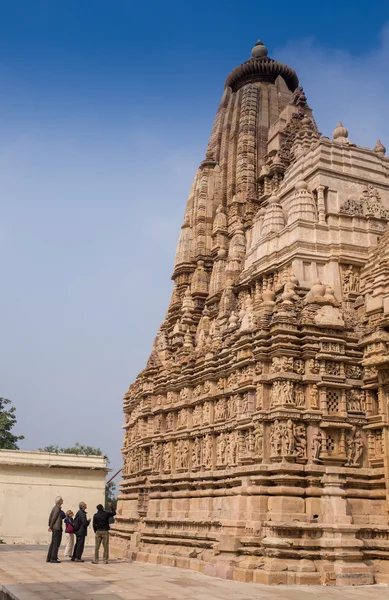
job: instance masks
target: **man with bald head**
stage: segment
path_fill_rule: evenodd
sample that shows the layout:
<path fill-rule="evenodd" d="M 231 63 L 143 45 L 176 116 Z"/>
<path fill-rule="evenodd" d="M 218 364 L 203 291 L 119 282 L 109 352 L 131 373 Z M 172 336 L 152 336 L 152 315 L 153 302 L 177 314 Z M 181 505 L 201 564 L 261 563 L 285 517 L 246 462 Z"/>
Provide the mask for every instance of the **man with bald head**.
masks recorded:
<path fill-rule="evenodd" d="M 62 561 L 58 560 L 58 551 L 61 543 L 62 537 L 62 512 L 61 507 L 63 503 L 62 497 L 58 496 L 55 499 L 55 505 L 51 511 L 49 518 L 48 527 L 49 525 L 48 531 L 52 533 L 52 537 L 47 556 L 46 562 L 55 563 L 59 563 Z"/>

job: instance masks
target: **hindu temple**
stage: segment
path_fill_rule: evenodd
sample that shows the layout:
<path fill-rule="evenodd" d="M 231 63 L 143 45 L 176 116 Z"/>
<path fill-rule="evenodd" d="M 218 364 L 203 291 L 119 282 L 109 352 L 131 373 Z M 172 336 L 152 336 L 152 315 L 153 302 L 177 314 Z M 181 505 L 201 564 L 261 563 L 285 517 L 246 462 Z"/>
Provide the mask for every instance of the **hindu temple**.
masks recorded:
<path fill-rule="evenodd" d="M 342 122 L 335 126 L 331 139 L 321 135 L 295 70 L 268 57 L 268 49 L 258 40 L 248 61 L 234 68 L 227 77 L 204 159 L 198 167 L 186 206 L 174 264 L 172 297 L 146 365 L 124 397 L 123 478 L 111 544 L 116 554 L 151 563 L 188 568 L 211 575 L 255 583 L 349 585 L 389 583 L 389 438 L 388 433 L 389 353 L 389 160 L 380 141 L 372 148 L 359 146 Z"/>

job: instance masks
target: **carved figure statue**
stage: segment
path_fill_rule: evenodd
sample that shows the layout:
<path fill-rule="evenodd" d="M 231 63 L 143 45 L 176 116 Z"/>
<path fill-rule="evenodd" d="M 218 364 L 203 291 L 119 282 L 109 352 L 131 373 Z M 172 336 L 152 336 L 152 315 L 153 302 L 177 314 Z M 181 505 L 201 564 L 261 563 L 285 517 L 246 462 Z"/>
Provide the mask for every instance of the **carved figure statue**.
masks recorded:
<path fill-rule="evenodd" d="M 213 439 L 211 435 L 207 434 L 205 438 L 204 462 L 204 464 L 205 468 L 210 469 L 212 468 L 213 464 Z"/>
<path fill-rule="evenodd" d="M 172 457 L 170 443 L 167 443 L 164 448 L 163 453 L 163 470 L 167 472 L 171 471 L 171 459 Z"/>
<path fill-rule="evenodd" d="M 282 391 L 282 396 L 283 394 L 282 401 L 283 403 L 292 405 L 294 404 L 294 400 L 293 395 L 294 389 L 293 382 L 289 381 L 285 381 L 283 382 Z"/>
<path fill-rule="evenodd" d="M 359 280 L 354 272 L 353 268 L 350 264 L 343 274 L 343 290 L 345 294 L 352 292 L 359 293 Z"/>
<path fill-rule="evenodd" d="M 293 454 L 295 444 L 294 429 L 293 423 L 291 419 L 290 418 L 287 422 L 284 432 L 286 443 L 286 454 L 289 455 Z"/>
<path fill-rule="evenodd" d="M 202 421 L 202 406 L 198 404 L 195 407 L 192 414 L 192 420 L 193 426 L 197 426 L 201 425 Z"/>
<path fill-rule="evenodd" d="M 235 432 L 230 432 L 228 439 L 228 450 L 227 454 L 228 460 L 228 464 L 232 466 L 236 465 L 237 461 L 237 447 L 236 436 Z"/>
<path fill-rule="evenodd" d="M 363 454 L 364 444 L 361 433 L 354 425 L 346 437 L 346 466 L 360 466 L 359 462 Z"/>
<path fill-rule="evenodd" d="M 182 455 L 181 462 L 183 470 L 184 469 L 188 469 L 189 467 L 189 444 L 188 440 L 183 440 L 181 451 Z"/>
<path fill-rule="evenodd" d="M 216 455 L 217 464 L 220 465 L 224 465 L 225 463 L 226 451 L 226 441 L 225 436 L 223 433 L 219 435 L 217 440 Z"/>
<path fill-rule="evenodd" d="M 311 409 L 317 410 L 319 408 L 318 403 L 318 389 L 316 385 L 313 385 L 310 391 L 310 401 Z"/>
<path fill-rule="evenodd" d="M 361 432 L 357 430 L 355 434 L 354 441 L 354 454 L 353 461 L 354 465 L 359 465 L 359 462 L 362 456 L 364 447 L 364 443 L 362 437 Z"/>
<path fill-rule="evenodd" d="M 302 386 L 298 386 L 296 392 L 296 407 L 299 408 L 305 408 L 305 388 Z"/>
<path fill-rule="evenodd" d="M 161 444 L 154 444 L 153 449 L 153 470 L 159 472 L 161 468 L 162 448 Z"/>
<path fill-rule="evenodd" d="M 306 430 L 304 424 L 299 424 L 295 426 L 294 431 L 295 446 L 296 456 L 299 458 L 306 459 L 306 447 L 307 449 Z"/>
<path fill-rule="evenodd" d="M 203 423 L 205 424 L 209 424 L 210 422 L 210 402 L 208 401 L 206 401 L 203 406 Z"/>
<path fill-rule="evenodd" d="M 177 469 L 181 469 L 182 467 L 182 440 L 178 440 L 175 444 L 174 446 L 175 454 L 175 468 Z"/>
<path fill-rule="evenodd" d="M 174 417 L 173 412 L 169 412 L 166 416 L 166 430 L 169 431 L 173 429 Z"/>
<path fill-rule="evenodd" d="M 282 440 L 283 432 L 278 420 L 275 420 L 271 427 L 270 439 L 271 441 L 271 456 L 277 456 L 281 455 L 282 447 Z"/>
<path fill-rule="evenodd" d="M 255 456 L 260 458 L 263 457 L 263 425 L 260 423 L 256 423 L 254 430 L 254 452 Z"/>
<path fill-rule="evenodd" d="M 194 441 L 192 449 L 192 467 L 195 468 L 199 468 L 201 464 L 201 439 L 197 437 Z"/>
<path fill-rule="evenodd" d="M 313 434 L 312 439 L 311 447 L 312 451 L 312 457 L 314 461 L 319 460 L 322 447 L 322 434 L 320 429 L 317 429 L 315 433 Z"/>

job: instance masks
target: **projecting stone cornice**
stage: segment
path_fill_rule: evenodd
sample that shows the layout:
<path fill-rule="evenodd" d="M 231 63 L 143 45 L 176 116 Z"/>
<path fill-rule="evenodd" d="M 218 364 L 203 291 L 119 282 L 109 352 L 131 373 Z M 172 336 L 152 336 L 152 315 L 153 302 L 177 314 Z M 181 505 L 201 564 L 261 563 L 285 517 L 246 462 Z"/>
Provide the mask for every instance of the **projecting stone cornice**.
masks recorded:
<path fill-rule="evenodd" d="M 299 83 L 297 75 L 293 69 L 283 64 L 266 57 L 258 59 L 252 58 L 234 69 L 227 78 L 225 84 L 225 88 L 230 87 L 234 93 L 245 85 L 251 83 L 259 82 L 274 83 L 278 76 L 282 76 L 291 93 L 298 87 Z"/>

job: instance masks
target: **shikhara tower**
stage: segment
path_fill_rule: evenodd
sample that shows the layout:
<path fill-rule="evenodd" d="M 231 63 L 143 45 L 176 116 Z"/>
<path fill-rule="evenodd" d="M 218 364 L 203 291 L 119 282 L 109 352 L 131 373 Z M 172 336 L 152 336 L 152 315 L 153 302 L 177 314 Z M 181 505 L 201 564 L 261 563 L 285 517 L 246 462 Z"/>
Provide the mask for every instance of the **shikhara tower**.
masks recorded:
<path fill-rule="evenodd" d="M 125 395 L 124 467 L 117 521 L 112 531 L 114 551 L 141 560 L 189 568 L 224 577 L 264 583 L 360 584 L 389 581 L 388 464 L 389 332 L 389 161 L 380 142 L 372 150 L 350 142 L 347 129 L 339 122 L 330 138 L 321 137 L 294 70 L 267 57 L 267 48 L 258 41 L 249 60 L 228 75 L 205 157 L 198 168 L 187 204 L 176 255 L 172 298 L 146 367 Z"/>

